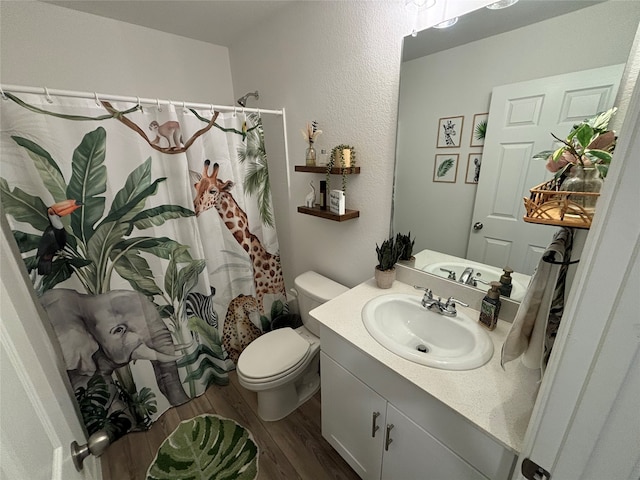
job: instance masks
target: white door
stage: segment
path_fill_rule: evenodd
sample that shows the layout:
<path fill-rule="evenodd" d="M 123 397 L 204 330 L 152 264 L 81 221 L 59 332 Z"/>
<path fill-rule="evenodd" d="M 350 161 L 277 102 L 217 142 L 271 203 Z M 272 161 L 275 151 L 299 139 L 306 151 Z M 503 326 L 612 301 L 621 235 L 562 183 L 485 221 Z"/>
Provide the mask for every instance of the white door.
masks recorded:
<path fill-rule="evenodd" d="M 10 232 L 3 215 L 0 256 L 2 265 L 0 269 L 1 282 L 0 289 L 0 377 L 1 381 L 0 438 L 0 480 L 92 480 L 101 478 L 97 462 L 91 457 L 86 460 L 83 473 L 77 472 L 71 460 L 70 445 L 74 439 L 81 445 L 87 443 L 70 396 L 70 385 L 64 383 L 62 375 L 66 375 L 43 326 L 39 316 L 41 309 L 36 308 L 33 295 L 25 281 L 26 274 L 13 259 L 18 247 L 9 244 L 5 234 Z"/>
<path fill-rule="evenodd" d="M 545 161 L 531 159 L 537 152 L 557 148 L 551 135 L 552 132 L 561 138 L 566 136 L 574 124 L 613 106 L 624 66 L 616 65 L 497 87 L 492 92 L 487 131 L 483 152 L 480 179 L 478 185 L 467 254 L 468 259 L 499 267 L 509 266 L 518 272 L 531 275 L 557 227 L 525 223 L 522 218 L 524 214 L 523 197 L 529 197 L 529 189 L 552 177 L 545 167 Z M 482 224 L 481 229 L 474 229 L 477 224 Z"/>
<path fill-rule="evenodd" d="M 527 457 L 550 473 L 550 479 L 591 479 L 634 480 L 640 479 L 640 374 L 640 325 L 638 321 L 640 308 L 640 216 L 637 209 L 640 204 L 640 164 L 637 153 L 640 149 L 640 90 L 637 83 L 619 136 L 615 158 L 612 163 L 572 287 L 548 369 L 543 379 L 534 411 L 526 434 L 514 479 L 522 479 L 520 464 Z M 640 50 L 636 49 L 635 56 L 635 79 L 640 65 Z"/>

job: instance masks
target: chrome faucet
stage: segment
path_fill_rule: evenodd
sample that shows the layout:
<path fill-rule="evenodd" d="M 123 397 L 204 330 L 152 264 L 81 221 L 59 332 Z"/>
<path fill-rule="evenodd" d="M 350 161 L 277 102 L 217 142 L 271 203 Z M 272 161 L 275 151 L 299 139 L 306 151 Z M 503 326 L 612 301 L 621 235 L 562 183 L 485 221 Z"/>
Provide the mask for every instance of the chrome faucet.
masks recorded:
<path fill-rule="evenodd" d="M 421 301 L 422 306 L 431 311 L 434 311 L 442 315 L 450 317 L 454 317 L 457 315 L 456 304 L 468 307 L 469 305 L 458 300 L 450 296 L 443 304 L 441 297 L 434 298 L 432 290 L 427 288 L 416 285 L 414 285 L 414 288 L 421 290 L 425 292 Z"/>
<path fill-rule="evenodd" d="M 456 275 L 455 271 L 444 268 L 440 268 L 440 271 L 443 271 L 449 274 L 447 278 L 455 281 L 456 279 Z"/>
<path fill-rule="evenodd" d="M 469 267 L 465 268 L 465 269 L 460 277 L 459 282 L 468 285 L 473 285 L 474 281 L 473 274 L 473 268 Z"/>

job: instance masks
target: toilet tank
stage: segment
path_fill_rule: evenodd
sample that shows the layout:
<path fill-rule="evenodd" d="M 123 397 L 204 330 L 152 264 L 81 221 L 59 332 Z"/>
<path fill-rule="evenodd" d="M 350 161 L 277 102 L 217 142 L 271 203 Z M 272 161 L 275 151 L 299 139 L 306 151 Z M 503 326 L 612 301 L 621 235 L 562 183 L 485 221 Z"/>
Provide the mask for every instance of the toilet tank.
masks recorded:
<path fill-rule="evenodd" d="M 330 300 L 347 291 L 348 288 L 330 279 L 312 271 L 308 271 L 296 277 L 294 281 L 301 318 L 305 327 L 316 336 L 320 337 L 320 326 L 318 321 L 310 316 L 309 312 L 318 306 Z"/>

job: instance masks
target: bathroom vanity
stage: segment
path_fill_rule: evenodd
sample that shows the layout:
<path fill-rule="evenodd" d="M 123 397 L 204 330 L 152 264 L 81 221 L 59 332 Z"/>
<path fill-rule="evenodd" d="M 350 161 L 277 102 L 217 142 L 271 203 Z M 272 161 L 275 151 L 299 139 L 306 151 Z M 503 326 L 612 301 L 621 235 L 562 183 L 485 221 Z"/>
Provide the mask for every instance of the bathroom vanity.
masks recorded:
<path fill-rule="evenodd" d="M 370 299 L 390 293 L 405 293 L 421 296 L 411 285 L 396 281 L 388 291 L 377 288 L 373 280 L 369 280 L 310 312 L 321 324 L 322 434 L 363 479 L 398 479 L 402 478 L 509 479 L 513 470 L 537 394 L 538 372 L 526 369 L 518 360 L 506 365 L 504 371 L 500 365 L 500 349 L 511 324 L 500 320 L 496 329 L 489 334 L 494 345 L 494 355 L 483 367 L 464 371 L 441 370 L 417 364 L 394 354 L 381 345 L 367 332 L 361 317 L 362 308 Z M 479 313 L 469 308 L 457 307 L 468 315 L 476 319 Z"/>

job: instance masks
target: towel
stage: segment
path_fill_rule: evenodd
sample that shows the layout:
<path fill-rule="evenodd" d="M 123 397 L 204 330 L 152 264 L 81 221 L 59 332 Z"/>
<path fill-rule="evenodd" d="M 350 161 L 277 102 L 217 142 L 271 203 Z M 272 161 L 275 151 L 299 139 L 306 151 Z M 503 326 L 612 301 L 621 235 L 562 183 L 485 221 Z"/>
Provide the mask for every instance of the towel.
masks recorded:
<path fill-rule="evenodd" d="M 564 296 L 566 273 L 568 267 L 573 239 L 573 230 L 564 227 L 555 233 L 552 242 L 545 251 L 532 276 L 527 289 L 502 348 L 501 357 L 501 366 L 521 356 L 523 364 L 529 368 L 536 369 L 540 368 L 543 374 L 551 350 L 564 308 Z"/>

